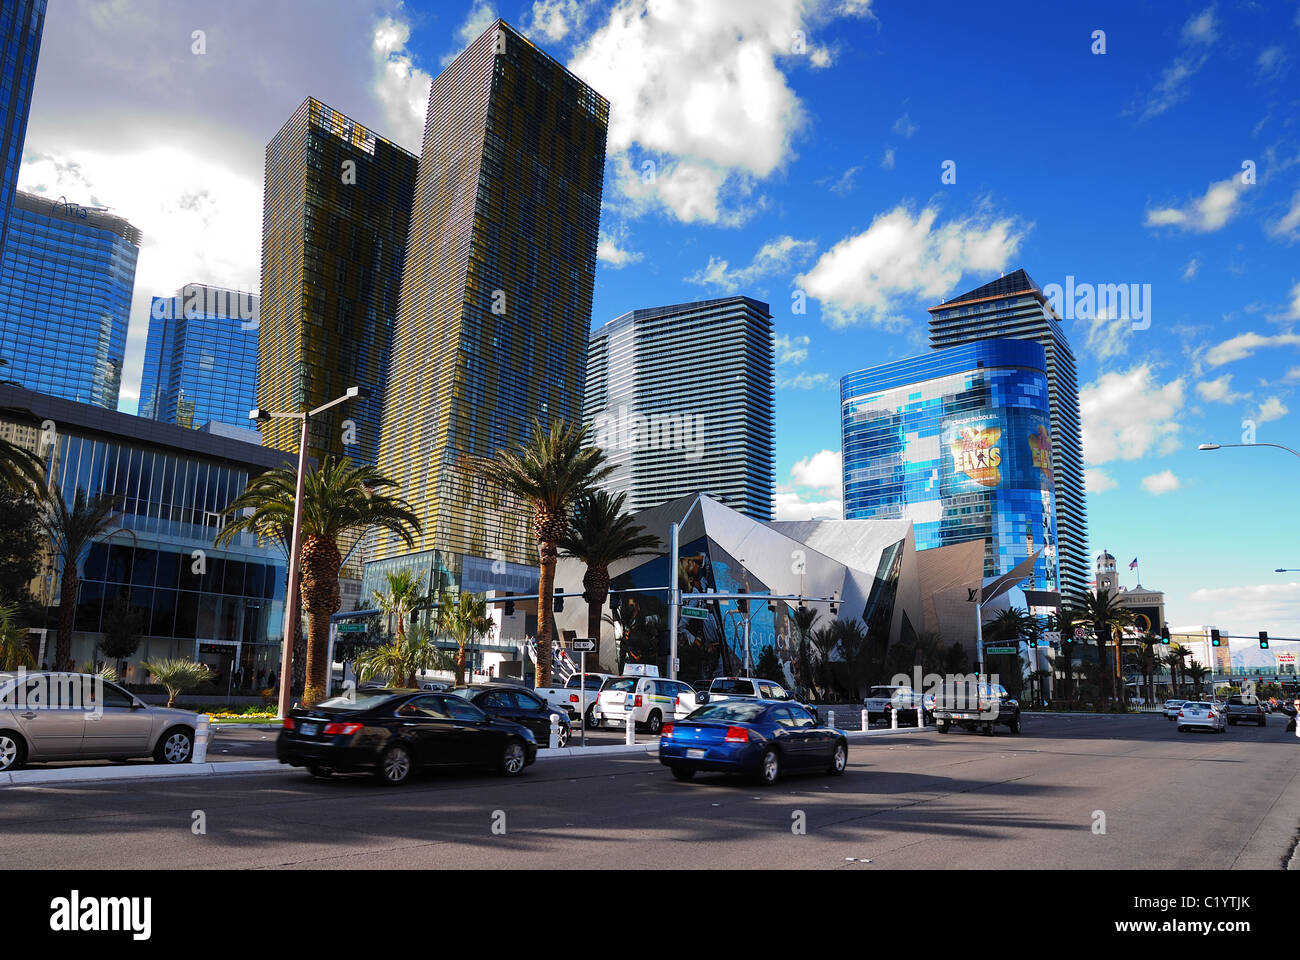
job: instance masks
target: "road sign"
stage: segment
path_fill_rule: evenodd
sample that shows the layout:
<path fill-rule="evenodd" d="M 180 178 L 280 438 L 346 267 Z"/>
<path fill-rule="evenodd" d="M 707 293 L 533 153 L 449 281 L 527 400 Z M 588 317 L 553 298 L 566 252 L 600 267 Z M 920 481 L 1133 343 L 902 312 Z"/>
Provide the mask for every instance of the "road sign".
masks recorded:
<path fill-rule="evenodd" d="M 1297 661 L 1297 655 L 1294 653 L 1284 653 L 1275 653 L 1276 662 L 1279 664 L 1295 664 Z"/>
<path fill-rule="evenodd" d="M 337 628 L 339 633 L 364 633 L 368 630 L 365 623 L 340 623 Z"/>
<path fill-rule="evenodd" d="M 681 607 L 681 615 L 686 618 L 695 619 L 708 619 L 708 612 L 705 608 L 687 607 Z"/>
<path fill-rule="evenodd" d="M 597 645 L 594 639 L 574 639 L 569 644 L 570 649 L 577 652 L 590 652 L 595 650 Z"/>
<path fill-rule="evenodd" d="M 1017 652 L 1017 648 L 1013 646 L 990 646 L 985 648 L 985 653 L 988 655 L 1014 654 Z"/>
<path fill-rule="evenodd" d="M 1074 637 L 1077 641 L 1085 638 L 1085 632 L 1084 628 L 1080 627 L 1076 627 L 1074 631 Z"/>

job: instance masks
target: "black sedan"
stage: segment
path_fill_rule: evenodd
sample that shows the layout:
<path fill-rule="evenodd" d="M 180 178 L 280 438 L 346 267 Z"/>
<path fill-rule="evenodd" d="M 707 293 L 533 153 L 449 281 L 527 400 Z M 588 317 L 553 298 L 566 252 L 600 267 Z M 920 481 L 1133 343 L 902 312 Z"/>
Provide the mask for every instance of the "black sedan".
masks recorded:
<path fill-rule="evenodd" d="M 550 726 L 550 716 L 555 713 L 559 718 L 558 747 L 567 747 L 571 735 L 570 720 L 564 711 L 558 710 L 526 688 L 518 685 L 506 683 L 485 683 L 455 687 L 448 692 L 469 701 L 485 712 L 489 717 L 521 724 L 531 730 L 539 744 L 549 744 Z"/>
<path fill-rule="evenodd" d="M 496 769 L 508 776 L 516 776 L 536 760 L 537 742 L 527 726 L 492 718 L 458 696 L 420 691 L 383 689 L 360 691 L 353 697 L 331 698 L 311 708 L 295 708 L 285 720 L 276 746 L 279 762 L 306 768 L 313 776 L 326 777 L 336 772 L 371 771 L 384 784 L 397 785 L 406 781 L 417 769 L 442 766 L 472 766 Z"/>

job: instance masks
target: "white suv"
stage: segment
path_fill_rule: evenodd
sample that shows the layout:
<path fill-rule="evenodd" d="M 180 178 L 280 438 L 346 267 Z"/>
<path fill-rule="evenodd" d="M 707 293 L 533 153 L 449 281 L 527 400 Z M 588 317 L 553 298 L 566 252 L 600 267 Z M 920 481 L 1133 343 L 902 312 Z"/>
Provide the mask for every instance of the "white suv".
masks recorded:
<path fill-rule="evenodd" d="M 877 686 L 871 688 L 863 702 L 868 714 L 868 723 L 881 719 L 888 720 L 892 711 L 898 711 L 900 724 L 906 719 L 915 725 L 917 708 L 923 698 L 909 686 Z M 922 709 L 933 710 L 933 697 L 929 706 Z"/>
<path fill-rule="evenodd" d="M 697 708 L 696 692 L 686 683 L 659 677 L 622 676 L 607 681 L 599 693 L 597 701 L 592 710 L 594 725 L 599 727 L 607 724 L 621 726 L 625 724 L 627 715 L 632 714 L 636 726 L 644 726 L 651 734 L 658 734 L 665 720 L 683 718 Z"/>

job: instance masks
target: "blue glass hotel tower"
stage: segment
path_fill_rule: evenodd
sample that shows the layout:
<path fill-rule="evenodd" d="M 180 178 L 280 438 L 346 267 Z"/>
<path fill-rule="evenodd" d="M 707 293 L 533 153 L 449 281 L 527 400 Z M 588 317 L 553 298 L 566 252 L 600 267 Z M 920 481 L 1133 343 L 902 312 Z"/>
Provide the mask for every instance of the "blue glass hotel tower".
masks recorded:
<path fill-rule="evenodd" d="M 986 542 L 985 577 L 1000 576 L 1037 551 L 1042 551 L 1034 569 L 1034 589 L 1059 590 L 1050 406 L 1044 347 L 1030 340 L 991 339 L 939 350 L 846 375 L 841 381 L 844 502 L 845 519 L 911 519 L 918 551 L 982 538 Z"/>
<path fill-rule="evenodd" d="M 0 252 L 4 249 L 8 221 L 21 162 L 32 93 L 45 17 L 46 0 L 6 0 L 0 7 Z"/>
<path fill-rule="evenodd" d="M 124 219 L 104 211 L 16 191 L 0 275 L 0 359 L 4 360 L 3 379 L 45 394 L 117 410 L 128 323 L 141 236 L 139 230 Z"/>

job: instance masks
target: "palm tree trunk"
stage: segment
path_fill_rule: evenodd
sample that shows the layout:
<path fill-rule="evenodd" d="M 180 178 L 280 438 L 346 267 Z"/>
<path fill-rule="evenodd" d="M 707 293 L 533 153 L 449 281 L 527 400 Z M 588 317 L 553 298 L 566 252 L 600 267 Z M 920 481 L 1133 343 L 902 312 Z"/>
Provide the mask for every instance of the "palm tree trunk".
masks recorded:
<path fill-rule="evenodd" d="M 67 671 L 72 669 L 70 649 L 75 620 L 75 608 L 79 582 L 79 578 L 74 564 L 65 561 L 60 590 L 60 608 L 56 642 L 55 671 Z"/>
<path fill-rule="evenodd" d="M 336 545 L 315 537 L 308 537 L 302 549 L 302 595 L 307 614 L 307 628 L 306 672 L 303 699 L 304 706 L 311 707 L 328 696 L 329 669 L 328 656 L 330 618 L 341 606 L 338 572 L 342 560 Z"/>
<path fill-rule="evenodd" d="M 557 544 L 553 541 L 540 541 L 539 546 L 539 585 L 536 686 L 543 687 L 550 686 L 552 681 L 552 651 L 554 578 L 557 555 Z"/>

